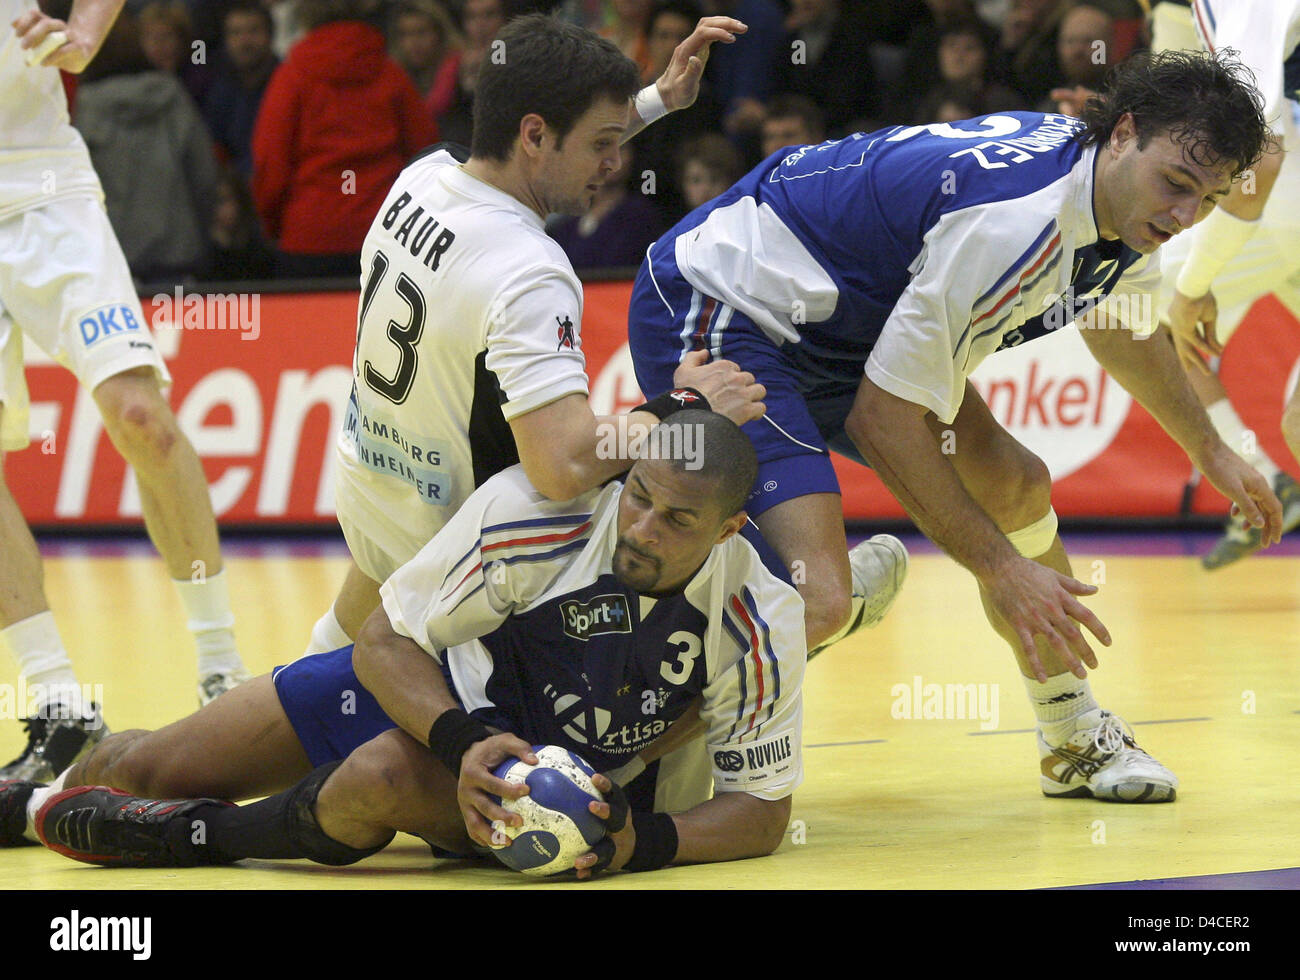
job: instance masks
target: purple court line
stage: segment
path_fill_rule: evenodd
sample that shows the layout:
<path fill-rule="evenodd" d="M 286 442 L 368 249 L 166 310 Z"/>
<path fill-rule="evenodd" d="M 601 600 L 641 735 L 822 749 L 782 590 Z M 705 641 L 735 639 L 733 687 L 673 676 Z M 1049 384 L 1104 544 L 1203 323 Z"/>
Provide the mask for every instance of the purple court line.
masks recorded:
<path fill-rule="evenodd" d="M 1049 888 L 1040 890 L 1192 890 L 1300 890 L 1300 868 L 1280 869 L 1184 877 L 1087 884 Z"/>
<path fill-rule="evenodd" d="M 1200 557 L 1209 551 L 1220 535 L 1211 531 L 1159 531 L 1143 532 L 1121 531 L 1065 532 L 1063 539 L 1069 552 L 1091 555 Z M 337 530 L 304 536 L 282 535 L 269 528 L 263 538 L 250 535 L 228 536 L 223 540 L 223 552 L 233 557 L 344 557 L 348 554 L 341 533 Z M 41 553 L 51 557 L 121 557 L 156 554 L 142 530 L 136 533 L 101 537 L 46 536 L 40 543 Z M 913 556 L 940 554 L 939 549 L 923 536 L 913 531 L 894 530 Z M 1268 559 L 1300 556 L 1300 534 L 1290 534 L 1278 544 L 1252 557 Z M 864 535 L 850 535 L 848 544 L 854 545 L 863 539 Z"/>
<path fill-rule="evenodd" d="M 817 743 L 804 746 L 809 749 L 813 748 L 876 744 L 886 743 L 887 739 L 869 739 L 865 740 L 828 743 Z"/>
<path fill-rule="evenodd" d="M 1200 557 L 1209 552 L 1221 534 L 1215 531 L 1157 530 L 1153 531 L 1093 531 L 1063 532 L 1062 537 L 1068 553 L 1094 555 L 1169 557 Z M 939 549 L 925 537 L 913 531 L 890 531 L 899 537 L 912 555 L 931 555 L 940 553 Z M 1300 534 L 1290 534 L 1277 544 L 1251 558 L 1287 558 L 1300 556 Z M 849 535 L 850 548 L 868 535 Z"/>
<path fill-rule="evenodd" d="M 227 538 L 222 541 L 222 551 L 227 558 L 346 558 L 349 553 L 342 535 L 310 537 L 301 538 L 269 536 L 261 539 Z M 157 553 L 146 537 L 128 537 L 80 538 L 62 537 L 46 539 L 40 543 L 40 552 L 44 557 L 90 558 L 155 557 Z"/>
<path fill-rule="evenodd" d="M 1169 719 L 1162 719 L 1132 722 L 1131 725 L 1149 725 L 1206 721 L 1213 720 L 1212 717 L 1200 717 Z M 979 736 L 1003 734 L 1026 733 L 1035 732 L 1035 728 L 1026 729 L 983 731 L 974 731 L 966 733 L 971 736 Z"/>

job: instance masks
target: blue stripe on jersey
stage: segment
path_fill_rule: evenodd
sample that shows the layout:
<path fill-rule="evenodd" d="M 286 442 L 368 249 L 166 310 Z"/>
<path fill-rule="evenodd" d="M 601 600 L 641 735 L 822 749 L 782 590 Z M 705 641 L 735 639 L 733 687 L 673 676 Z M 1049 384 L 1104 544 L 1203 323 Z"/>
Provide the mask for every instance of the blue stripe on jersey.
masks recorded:
<path fill-rule="evenodd" d="M 590 534 L 578 538 L 558 548 L 545 552 L 520 554 L 512 556 L 491 558 L 488 564 L 499 563 L 508 565 L 520 562 L 541 562 L 555 559 L 571 552 L 585 547 L 590 542 Z M 467 573 L 463 579 L 457 583 L 456 588 L 461 588 L 467 581 L 474 581 L 471 573 Z M 484 582 L 480 581 L 480 585 L 456 603 L 457 607 L 482 586 Z M 447 594 L 447 598 L 454 594 L 455 588 L 452 592 Z M 480 568 L 476 570 L 481 573 L 484 569 Z M 444 579 L 444 587 L 448 579 Z"/>
<path fill-rule="evenodd" d="M 578 538 L 560 547 L 548 552 L 541 553 L 521 554 L 508 557 L 490 559 L 490 563 L 500 562 L 504 564 L 513 564 L 517 562 L 535 562 L 551 560 L 575 550 L 579 550 L 585 547 L 590 541 L 590 534 Z"/>
<path fill-rule="evenodd" d="M 516 522 L 491 526 L 483 529 L 473 546 L 450 568 L 443 581 L 444 586 L 468 560 L 481 552 L 485 536 L 501 531 L 523 527 L 542 527 L 549 526 L 564 527 L 572 525 L 580 525 L 591 518 L 591 514 L 569 516 Z"/>
<path fill-rule="evenodd" d="M 588 513 L 579 515 L 550 517 L 511 522 L 484 527 L 482 533 L 484 535 L 492 534 L 500 531 L 528 527 L 543 527 L 548 525 L 565 526 L 579 525 L 591 518 L 592 514 Z"/>
<path fill-rule="evenodd" d="M 973 312 L 978 310 L 985 303 L 1001 291 L 1004 285 L 1023 267 L 1028 265 L 1042 247 L 1049 239 L 1056 222 L 1053 218 L 1047 224 L 1029 247 L 1015 261 L 989 290 L 975 301 L 972 308 Z"/>
<path fill-rule="evenodd" d="M 1030 290 L 1039 279 L 1052 273 L 1061 261 L 1062 251 L 1058 248 L 1031 281 L 1022 284 L 1022 292 Z M 972 343 L 976 340 L 1002 329 L 1014 310 L 1014 305 L 1008 313 L 992 327 L 981 331 L 972 338 Z"/>
<path fill-rule="evenodd" d="M 773 684 L 768 701 L 766 720 L 771 718 L 775 705 L 781 694 L 781 684 L 779 667 L 776 655 L 772 649 L 770 627 L 759 614 L 756 600 L 751 591 L 746 587 L 742 589 L 742 600 L 752 619 L 759 626 L 760 648 L 763 656 L 769 663 Z M 756 738 L 761 727 L 761 722 L 756 725 L 754 734 Z"/>
<path fill-rule="evenodd" d="M 477 585 L 458 601 L 450 612 L 453 613 L 466 601 L 471 598 L 486 586 L 486 579 L 480 579 Z"/>
<path fill-rule="evenodd" d="M 1006 288 L 1009 278 L 1018 273 L 1023 276 L 1025 271 L 1043 258 L 1043 239 L 1051 234 L 1056 222 L 1051 220 L 1034 244 L 1020 256 L 1012 266 L 999 280 L 997 286 L 982 296 L 972 309 L 971 319 L 955 345 L 953 355 L 955 359 L 970 335 L 971 328 L 989 314 L 979 309 L 992 298 L 995 309 L 998 302 L 1005 302 L 1010 290 Z M 1000 329 L 1017 308 L 1016 303 L 1010 303 L 991 327 L 982 329 L 971 341 Z M 1062 252 L 1059 240 L 1052 251 L 1051 256 L 1035 274 L 1031 282 L 1035 282 L 1050 268 L 1054 268 Z M 1021 281 L 1014 289 L 1023 292 L 1027 284 Z"/>
<path fill-rule="evenodd" d="M 724 627 L 729 634 L 735 641 L 743 654 L 747 652 L 749 648 L 749 643 L 740 629 L 735 623 L 730 613 L 726 612 L 722 617 L 722 622 Z"/>
<path fill-rule="evenodd" d="M 747 653 L 750 645 L 747 641 L 744 645 L 746 653 L 739 658 L 734 666 L 739 676 L 740 696 L 738 700 L 737 716 L 728 732 L 727 741 L 731 740 L 734 736 L 737 728 L 743 720 L 748 701 L 747 685 L 746 683 L 748 658 Z"/>

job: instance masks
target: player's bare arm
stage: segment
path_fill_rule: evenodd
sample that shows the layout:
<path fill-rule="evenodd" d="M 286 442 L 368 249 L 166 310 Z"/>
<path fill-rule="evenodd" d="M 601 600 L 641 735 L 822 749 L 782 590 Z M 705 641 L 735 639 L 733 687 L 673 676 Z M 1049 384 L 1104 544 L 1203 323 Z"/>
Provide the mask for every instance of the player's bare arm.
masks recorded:
<path fill-rule="evenodd" d="M 792 796 L 771 802 L 743 792 L 717 793 L 712 798 L 682 813 L 672 815 L 678 838 L 677 851 L 670 864 L 705 863 L 743 859 L 771 854 L 780 845 L 789 822 Z M 617 871 L 623 868 L 635 850 L 636 837 L 632 819 L 628 819 L 622 829 L 609 835 L 615 846 L 615 852 L 607 870 Z M 599 856 L 593 852 L 579 857 L 574 863 L 580 879 L 593 877 L 592 867 L 598 863 Z M 593 802 L 589 806 L 594 814 L 606 821 L 611 817 L 610 804 Z M 601 793 L 609 793 L 612 787 L 606 776 L 598 775 L 593 779 Z"/>
<path fill-rule="evenodd" d="M 436 662 L 412 640 L 394 631 L 382 606 L 369 617 L 356 641 L 352 662 L 358 678 L 375 697 L 391 719 L 422 744 L 428 744 L 429 733 L 441 715 L 462 708 L 451 693 Z M 537 763 L 529 744 L 511 733 L 500 733 L 476 742 L 463 753 L 458 773 L 458 802 L 470 837 L 487 847 L 491 839 L 491 821 L 500 819 L 516 826 L 522 824 L 522 817 L 495 804 L 489 794 L 517 799 L 529 791 L 523 783 L 510 783 L 492 776 L 493 769 L 512 755 L 530 764 Z"/>
<path fill-rule="evenodd" d="M 521 462 L 532 485 L 551 500 L 568 500 L 627 470 L 634 460 L 636 448 L 659 419 L 649 412 L 635 411 L 625 416 L 595 416 L 585 394 L 573 393 L 510 421 Z M 765 388 L 755 382 L 752 374 L 740 371 L 732 361 L 717 360 L 706 363 L 707 353 L 702 351 L 689 353 L 673 378 L 678 387 L 693 387 L 706 397 L 712 409 L 740 425 L 763 415 Z M 629 437 L 626 446 L 609 435 L 620 431 L 620 425 Z M 629 449 L 628 455 L 608 450 L 615 446 Z"/>
<path fill-rule="evenodd" d="M 1097 589 L 1018 554 L 1001 530 L 966 490 L 925 422 L 925 408 L 891 394 L 864 377 L 844 430 L 923 533 L 976 576 L 994 607 L 1018 638 L 1026 664 L 1041 682 L 1049 677 L 1035 644 L 1035 637 L 1044 637 L 1070 671 L 1083 678 L 1086 667 L 1095 668 L 1098 661 L 1075 622 L 1083 624 L 1103 645 L 1111 644 L 1105 625 L 1075 597 L 1094 594 Z"/>
<path fill-rule="evenodd" d="M 1163 427 L 1216 488 L 1233 502 L 1252 526 L 1261 527 L 1265 547 L 1281 538 L 1282 506 L 1265 479 L 1221 440 L 1187 380 L 1164 328 L 1149 340 L 1141 340 L 1098 309 L 1097 329 L 1085 329 L 1080 331 L 1094 357 Z"/>
<path fill-rule="evenodd" d="M 713 43 L 735 43 L 736 35 L 745 33 L 749 28 L 743 22 L 727 16 L 710 16 L 701 19 L 692 34 L 678 45 L 664 73 L 654 84 L 666 112 L 687 108 L 694 103 L 698 95 L 700 81 Z M 646 120 L 636 111 L 630 114 L 628 127 L 622 138 L 624 142 L 632 138 L 657 117 Z"/>
<path fill-rule="evenodd" d="M 126 0 L 75 0 L 67 22 L 47 16 L 38 10 L 30 10 L 12 23 L 24 51 L 39 47 L 51 33 L 62 32 L 68 40 L 44 57 L 40 63 L 42 67 L 55 67 L 75 74 L 81 72 L 94 57 Z"/>

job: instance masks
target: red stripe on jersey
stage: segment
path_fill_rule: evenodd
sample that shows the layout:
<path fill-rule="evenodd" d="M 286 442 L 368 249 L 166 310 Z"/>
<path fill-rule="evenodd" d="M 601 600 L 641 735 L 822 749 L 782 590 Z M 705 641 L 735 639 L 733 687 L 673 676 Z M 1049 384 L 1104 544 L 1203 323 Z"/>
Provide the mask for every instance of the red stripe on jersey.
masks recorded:
<path fill-rule="evenodd" d="M 972 322 L 972 327 L 994 314 L 1006 303 L 1019 292 L 1025 280 L 1029 278 L 1047 259 L 1050 255 L 1054 253 L 1059 245 L 1061 236 L 1059 230 L 1057 234 L 1049 243 L 1036 261 L 1020 275 L 1015 286 L 1004 295 L 993 308 Z"/>
<path fill-rule="evenodd" d="M 515 538 L 481 547 L 480 554 L 493 550 L 505 547 L 566 542 L 582 534 L 591 528 L 592 522 L 588 521 L 577 527 L 567 532 L 533 536 L 529 537 Z M 465 575 L 447 595 L 454 594 L 477 572 L 482 568 L 483 563 L 481 559 Z"/>
<path fill-rule="evenodd" d="M 1205 17 L 1201 8 L 1202 4 L 1199 2 L 1192 2 L 1192 9 L 1198 23 L 1200 37 L 1202 41 L 1206 46 L 1210 54 L 1214 54 L 1215 50 L 1212 40 L 1212 35 L 1210 27 L 1205 21 Z"/>
<path fill-rule="evenodd" d="M 490 551 L 505 547 L 520 546 L 558 542 L 566 542 L 590 529 L 592 522 L 588 521 L 577 527 L 567 532 L 520 538 L 515 538 L 485 546 L 480 549 L 481 553 Z"/>
<path fill-rule="evenodd" d="M 695 349 L 706 349 L 708 345 L 704 342 L 708 332 L 708 324 L 718 303 L 711 297 L 705 296 L 697 322 L 697 326 L 693 337 Z"/>
<path fill-rule="evenodd" d="M 759 650 L 759 640 L 756 628 L 748 613 L 738 596 L 733 594 L 731 600 L 733 609 L 745 624 L 749 631 L 751 640 L 750 653 L 755 665 L 757 689 L 757 701 L 745 731 L 752 729 L 756 720 L 757 713 L 762 709 L 764 697 L 763 673 Z"/>

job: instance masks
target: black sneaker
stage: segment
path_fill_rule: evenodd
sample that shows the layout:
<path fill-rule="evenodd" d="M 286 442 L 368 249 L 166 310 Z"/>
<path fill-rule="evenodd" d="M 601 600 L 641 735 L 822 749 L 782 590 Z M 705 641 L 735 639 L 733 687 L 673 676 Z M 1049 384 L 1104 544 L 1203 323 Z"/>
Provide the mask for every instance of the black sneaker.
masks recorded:
<path fill-rule="evenodd" d="M 34 789 L 43 787 L 45 784 L 27 781 L 9 780 L 0 780 L 0 847 L 14 847 L 36 844 L 24 836 L 26 825 L 26 808 Z"/>
<path fill-rule="evenodd" d="M 122 791 L 100 786 L 82 786 L 54 794 L 38 811 L 35 821 L 36 833 L 48 848 L 75 860 L 98 865 L 133 867 L 188 867 L 232 862 L 214 857 L 208 849 L 194 845 L 190 814 L 209 805 L 234 806 L 229 802 L 210 799 L 153 800 L 134 797 Z"/>
<path fill-rule="evenodd" d="M 98 705 L 91 705 L 93 716 L 86 718 L 65 709 L 63 705 L 52 705 L 47 712 L 48 717 L 38 717 L 22 720 L 29 741 L 17 758 L 0 770 L 0 778 L 34 782 L 51 782 L 63 771 L 89 753 L 95 744 L 109 734 Z"/>

